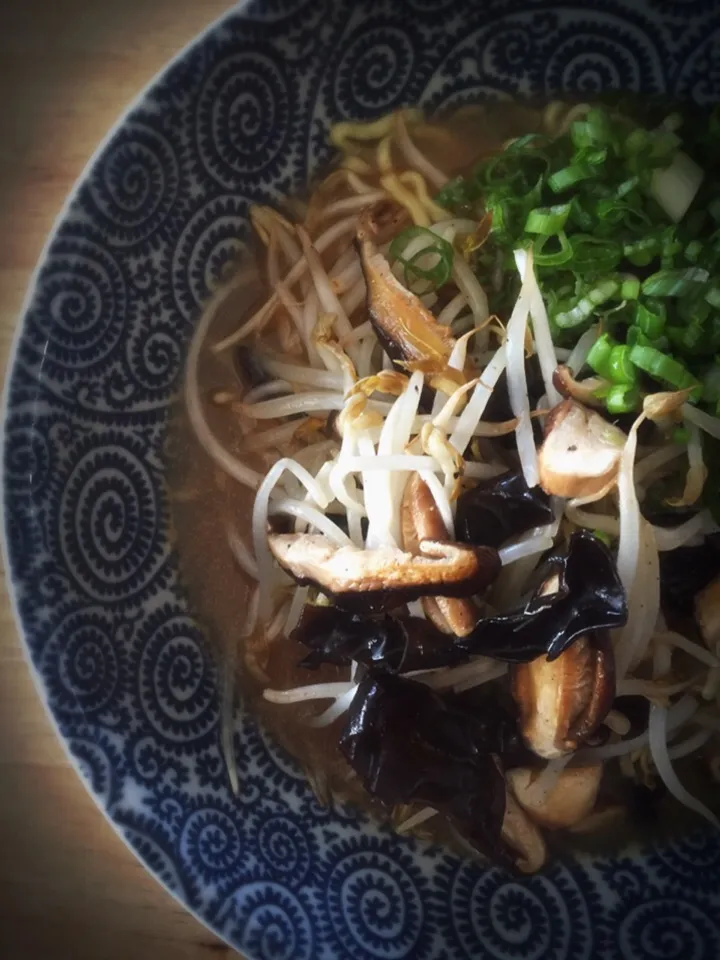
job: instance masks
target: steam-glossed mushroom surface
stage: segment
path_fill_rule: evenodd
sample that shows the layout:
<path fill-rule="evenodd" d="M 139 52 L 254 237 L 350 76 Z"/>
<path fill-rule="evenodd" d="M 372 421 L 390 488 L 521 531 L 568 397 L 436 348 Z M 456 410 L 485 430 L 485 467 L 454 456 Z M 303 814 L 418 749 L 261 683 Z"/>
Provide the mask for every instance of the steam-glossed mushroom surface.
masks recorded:
<path fill-rule="evenodd" d="M 567 498 L 589 497 L 598 494 L 612 482 L 617 474 L 626 436 L 622 431 L 598 414 L 572 399 L 566 399 L 550 411 L 545 426 L 545 438 L 538 454 L 540 483 L 546 493 Z"/>

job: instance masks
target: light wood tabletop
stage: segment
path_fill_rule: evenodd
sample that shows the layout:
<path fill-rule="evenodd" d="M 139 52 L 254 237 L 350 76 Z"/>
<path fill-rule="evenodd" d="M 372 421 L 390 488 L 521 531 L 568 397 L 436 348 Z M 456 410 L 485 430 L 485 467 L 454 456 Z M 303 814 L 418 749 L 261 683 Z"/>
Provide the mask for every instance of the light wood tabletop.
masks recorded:
<path fill-rule="evenodd" d="M 36 694 L 17 636 L 4 587 L 0 602 L 0 956 L 5 960 L 166 960 L 192 960 L 236 955 L 180 907 L 146 872 L 105 821 L 67 761 Z M 99 141 L 125 107 L 173 54 L 232 4 L 224 0 L 7 0 L 0 3 L 0 363 L 4 372 L 26 287 L 45 240 L 66 195 Z"/>

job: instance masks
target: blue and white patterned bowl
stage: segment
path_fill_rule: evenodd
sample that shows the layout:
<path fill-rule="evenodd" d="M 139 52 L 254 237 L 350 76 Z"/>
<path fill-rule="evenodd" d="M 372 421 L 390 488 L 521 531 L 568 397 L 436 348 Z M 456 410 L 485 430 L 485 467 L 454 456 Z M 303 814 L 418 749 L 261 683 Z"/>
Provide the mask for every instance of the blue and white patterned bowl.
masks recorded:
<path fill-rule="evenodd" d="M 257 960 L 371 960 L 491 958 L 672 958 L 716 960 L 720 953 L 720 842 L 702 831 L 672 844 L 553 864 L 543 875 L 520 881 L 399 838 L 347 812 L 319 808 L 298 770 L 246 716 L 238 718 L 236 739 L 242 787 L 239 799 L 232 798 L 221 761 L 215 672 L 182 593 L 170 540 L 161 450 L 188 340 L 210 288 L 243 242 L 251 203 L 273 203 L 302 186 L 329 154 L 325 134 L 333 120 L 373 117 L 401 104 L 421 103 L 431 110 L 478 97 L 617 89 L 676 94 L 704 103 L 720 99 L 720 5 L 702 0 L 595 0 L 576 6 L 539 0 L 405 0 L 265 0 L 232 13 L 182 53 L 123 120 L 79 184 L 41 262 L 18 340 L 8 385 L 3 474 L 6 548 L 17 616 L 51 714 L 88 787 L 134 851 L 176 896 L 223 937 Z"/>

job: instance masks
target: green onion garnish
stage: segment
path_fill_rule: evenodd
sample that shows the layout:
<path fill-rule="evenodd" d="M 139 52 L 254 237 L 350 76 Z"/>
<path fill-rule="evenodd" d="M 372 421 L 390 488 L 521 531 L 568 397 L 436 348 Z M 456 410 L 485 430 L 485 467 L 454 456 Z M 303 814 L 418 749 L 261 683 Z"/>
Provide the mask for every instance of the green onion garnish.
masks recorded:
<path fill-rule="evenodd" d="M 400 232 L 392 241 L 389 251 L 390 257 L 404 266 L 405 285 L 414 292 L 426 293 L 440 288 L 448 281 L 452 273 L 454 251 L 450 243 L 423 226 L 412 226 Z M 409 243 L 419 237 L 426 239 L 427 243 L 407 259 L 404 255 Z M 422 281 L 425 285 L 421 290 L 417 289 L 417 281 Z"/>

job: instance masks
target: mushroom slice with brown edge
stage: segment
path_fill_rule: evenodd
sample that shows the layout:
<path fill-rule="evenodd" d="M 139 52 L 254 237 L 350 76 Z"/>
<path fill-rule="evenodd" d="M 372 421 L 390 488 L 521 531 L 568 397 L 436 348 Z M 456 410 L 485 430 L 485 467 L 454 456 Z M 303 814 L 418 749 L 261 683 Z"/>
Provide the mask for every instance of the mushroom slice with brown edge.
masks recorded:
<path fill-rule="evenodd" d="M 696 594 L 694 602 L 695 618 L 702 637 L 709 649 L 714 651 L 720 642 L 720 577 L 717 577 Z"/>
<path fill-rule="evenodd" d="M 368 240 L 377 245 L 382 245 L 392 240 L 397 234 L 409 221 L 409 215 L 405 207 L 388 198 L 386 198 L 369 205 L 363 209 L 358 219 L 357 236 L 358 240 Z"/>
<path fill-rule="evenodd" d="M 528 874 L 536 873 L 545 863 L 547 856 L 547 851 L 545 842 L 540 831 L 523 809 L 508 788 L 506 796 L 505 812 L 501 832 L 501 837 L 517 854 L 515 865 L 520 872 Z"/>
<path fill-rule="evenodd" d="M 569 828 L 584 820 L 594 809 L 603 770 L 601 763 L 587 766 L 575 767 L 564 770 L 560 773 L 556 782 L 548 791 L 541 793 L 536 787 L 537 771 L 526 767 L 512 769 L 506 772 L 506 778 L 518 802 L 535 823 L 552 829 Z"/>
<path fill-rule="evenodd" d="M 403 544 L 405 550 L 414 555 L 420 554 L 420 542 L 428 540 L 433 541 L 442 541 L 447 537 L 448 533 L 433 497 L 426 483 L 415 473 L 410 478 L 405 487 L 401 509 L 401 517 Z M 479 615 L 477 608 L 468 598 L 436 597 L 423 597 L 422 604 L 427 618 L 443 633 L 459 636 L 467 636 L 475 626 Z"/>
<path fill-rule="evenodd" d="M 377 249 L 375 245 L 360 228 L 358 232 L 358 246 L 368 294 L 368 314 L 377 336 L 388 355 L 395 362 L 424 361 L 427 373 L 432 366 L 436 372 L 444 372 L 455 341 L 448 328 L 440 324 L 424 306 L 418 297 L 401 284 L 394 275 L 387 260 Z"/>
<path fill-rule="evenodd" d="M 521 734 L 528 747 L 540 757 L 554 759 L 572 752 L 593 734 L 610 709 L 615 694 L 614 661 L 610 641 L 604 630 L 578 637 L 569 648 L 552 661 L 543 655 L 527 663 L 514 665 L 511 672 L 512 693 L 519 709 Z"/>
<path fill-rule="evenodd" d="M 598 414 L 572 399 L 566 399 L 552 409 L 548 415 L 545 426 L 545 438 L 538 454 L 540 486 L 549 494 L 569 498 L 596 496 L 615 479 L 626 438 L 625 433 Z"/>
<path fill-rule="evenodd" d="M 427 595 L 470 596 L 478 592 L 494 580 L 500 569 L 499 555 L 493 548 L 465 546 L 461 544 L 426 540 L 419 544 L 420 554 L 416 556 L 395 548 L 364 549 L 351 545 L 339 547 L 322 534 L 272 534 L 268 536 L 269 547 L 280 565 L 299 583 L 313 585 L 330 596 L 339 607 L 348 610 L 380 611 Z"/>

